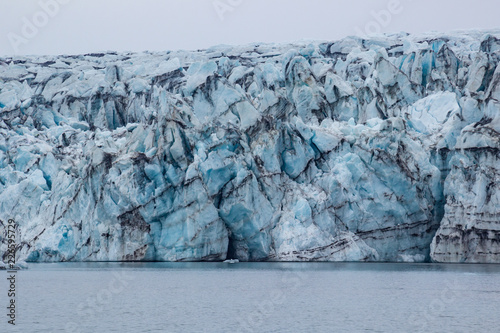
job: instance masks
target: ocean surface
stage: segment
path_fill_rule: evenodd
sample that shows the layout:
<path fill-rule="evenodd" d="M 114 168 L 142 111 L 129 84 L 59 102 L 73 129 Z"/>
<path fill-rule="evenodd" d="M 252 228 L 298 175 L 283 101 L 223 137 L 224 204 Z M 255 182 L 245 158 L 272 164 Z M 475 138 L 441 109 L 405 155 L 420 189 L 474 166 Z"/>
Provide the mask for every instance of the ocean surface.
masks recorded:
<path fill-rule="evenodd" d="M 498 332 L 500 325 L 500 265 L 411 264 L 356 263 L 64 263 L 51 264 L 30 264 L 28 269 L 16 273 L 16 327 L 7 324 L 7 271 L 0 271 L 1 315 L 0 332 Z"/>

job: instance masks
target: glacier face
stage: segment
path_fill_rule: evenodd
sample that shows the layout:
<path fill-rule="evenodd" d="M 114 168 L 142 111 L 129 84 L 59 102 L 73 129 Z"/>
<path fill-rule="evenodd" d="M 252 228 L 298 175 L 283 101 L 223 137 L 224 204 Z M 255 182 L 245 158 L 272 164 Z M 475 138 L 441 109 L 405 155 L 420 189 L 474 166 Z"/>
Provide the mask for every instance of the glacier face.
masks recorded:
<path fill-rule="evenodd" d="M 13 218 L 19 225 L 18 256 L 29 261 L 179 261 L 239 259 L 245 261 L 385 261 L 500 262 L 499 134 L 500 130 L 500 33 L 471 32 L 451 35 L 390 35 L 367 39 L 347 38 L 340 41 L 281 45 L 221 46 L 202 51 L 129 54 L 106 53 L 70 56 L 0 58 L 0 220 Z M 1 234 L 0 257 L 4 255 L 8 244 Z"/>

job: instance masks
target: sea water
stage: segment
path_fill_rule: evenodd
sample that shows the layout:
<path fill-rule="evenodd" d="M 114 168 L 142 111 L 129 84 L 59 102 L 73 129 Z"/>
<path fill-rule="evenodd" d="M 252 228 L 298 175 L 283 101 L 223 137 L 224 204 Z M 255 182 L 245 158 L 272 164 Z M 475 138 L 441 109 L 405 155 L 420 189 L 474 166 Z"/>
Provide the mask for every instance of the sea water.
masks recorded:
<path fill-rule="evenodd" d="M 58 263 L 54 264 L 30 264 L 28 269 L 16 273 L 16 326 L 7 323 L 8 290 L 7 271 L 0 271 L 0 289 L 3 311 L 0 326 L 0 332 L 432 332 L 497 332 L 500 327 L 500 265 L 411 264 L 365 263 L 91 263 Z"/>

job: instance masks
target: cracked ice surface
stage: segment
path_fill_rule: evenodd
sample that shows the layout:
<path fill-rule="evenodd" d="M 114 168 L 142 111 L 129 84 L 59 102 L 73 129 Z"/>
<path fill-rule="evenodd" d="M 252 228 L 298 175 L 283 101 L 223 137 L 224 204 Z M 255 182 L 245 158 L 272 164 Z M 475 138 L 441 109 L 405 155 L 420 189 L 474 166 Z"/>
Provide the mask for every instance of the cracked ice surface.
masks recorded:
<path fill-rule="evenodd" d="M 18 255 L 31 261 L 155 260 L 160 261 L 237 259 L 241 260 L 404 261 L 449 261 L 500 262 L 499 161 L 500 33 L 471 32 L 452 35 L 390 35 L 367 39 L 351 38 L 329 43 L 223 46 L 195 52 L 135 53 L 110 53 L 69 56 L 0 58 L 0 220 L 14 218 L 19 225 Z M 6 252 L 6 238 L 1 238 L 0 257 Z"/>

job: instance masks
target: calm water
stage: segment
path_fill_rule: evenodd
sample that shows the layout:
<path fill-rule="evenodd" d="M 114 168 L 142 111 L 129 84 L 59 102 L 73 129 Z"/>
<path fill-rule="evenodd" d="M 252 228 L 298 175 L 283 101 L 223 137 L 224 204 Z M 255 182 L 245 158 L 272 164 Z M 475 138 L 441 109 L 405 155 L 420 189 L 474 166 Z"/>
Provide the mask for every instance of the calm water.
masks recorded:
<path fill-rule="evenodd" d="M 1 281 L 0 285 L 2 317 L 0 332 L 331 332 L 498 332 L 500 325 L 500 265 L 379 264 L 327 263 L 246 263 L 233 264 L 213 263 L 153 263 L 139 264 L 105 263 L 79 264 L 31 264 L 29 270 L 18 272 L 16 287 L 18 291 L 16 329 L 6 324 L 7 288 L 6 271 L 0 271 Z"/>

